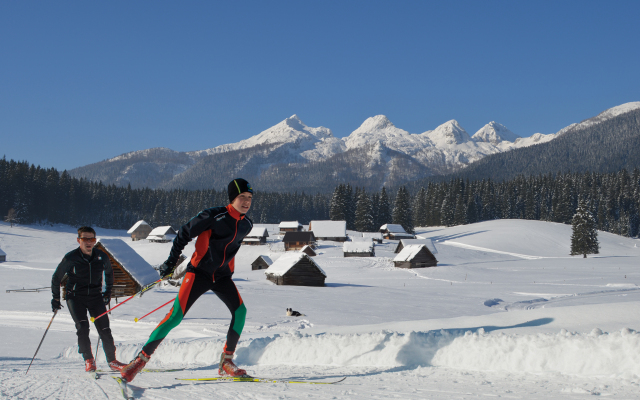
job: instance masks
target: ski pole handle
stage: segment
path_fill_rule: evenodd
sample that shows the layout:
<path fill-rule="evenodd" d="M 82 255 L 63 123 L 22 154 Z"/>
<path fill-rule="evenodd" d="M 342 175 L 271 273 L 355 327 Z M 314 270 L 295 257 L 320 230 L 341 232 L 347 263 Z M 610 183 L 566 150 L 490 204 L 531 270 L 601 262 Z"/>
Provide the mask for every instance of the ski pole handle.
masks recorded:
<path fill-rule="evenodd" d="M 171 278 L 171 274 L 163 278 L 161 278 L 152 283 L 147 285 L 135 294 L 125 300 L 117 305 L 113 307 L 96 317 L 91 317 L 89 321 L 94 322 L 111 311 L 137 296 L 137 295 L 141 295 L 146 291 L 150 289 L 158 283 L 166 279 L 170 279 Z"/>
<path fill-rule="evenodd" d="M 134 321 L 137 322 L 142 319 L 156 311 L 164 307 L 170 303 L 175 301 L 175 299 L 173 299 L 168 302 L 155 309 L 147 314 L 139 318 L 135 318 Z"/>

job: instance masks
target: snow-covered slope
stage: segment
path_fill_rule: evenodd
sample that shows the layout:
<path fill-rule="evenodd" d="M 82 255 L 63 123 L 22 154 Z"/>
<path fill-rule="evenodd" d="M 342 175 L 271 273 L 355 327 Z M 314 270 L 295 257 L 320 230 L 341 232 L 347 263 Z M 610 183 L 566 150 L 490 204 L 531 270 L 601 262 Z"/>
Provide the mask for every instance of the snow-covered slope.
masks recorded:
<path fill-rule="evenodd" d="M 562 129 L 555 134 L 557 135 L 561 135 L 571 130 L 575 130 L 585 128 L 605 121 L 628 112 L 640 109 L 640 102 L 629 102 L 606 110 L 602 112 L 596 116 L 583 121 L 579 123 L 575 123 L 568 126 Z"/>
<path fill-rule="evenodd" d="M 514 143 L 515 141 L 521 137 L 511 131 L 505 126 L 494 121 L 492 121 L 484 126 L 473 135 L 471 138 L 478 142 L 485 142 L 497 145 L 502 142 L 506 141 Z"/>
<path fill-rule="evenodd" d="M 332 380 L 347 375 L 346 381 L 336 385 L 306 385 L 179 382 L 174 378 L 217 377 L 217 364 L 231 318 L 225 305 L 213 294 L 201 295 L 180 325 L 173 329 L 150 359 L 149 368 L 184 368 L 166 373 L 142 373 L 129 385 L 135 398 L 190 399 L 196 398 L 361 399 L 381 398 L 438 399 L 489 397 L 532 399 L 572 399 L 595 395 L 624 399 L 637 398 L 640 381 L 640 337 L 637 316 L 640 311 L 639 241 L 599 231 L 601 254 L 587 258 L 569 256 L 571 226 L 540 221 L 499 220 L 461 226 L 416 228 L 417 236 L 431 239 L 438 250 L 438 267 L 407 270 L 392 266 L 397 241 L 387 241 L 375 246 L 376 258 L 343 258 L 343 243 L 320 240 L 315 260 L 327 274 L 326 287 L 277 286 L 265 279 L 264 270 L 253 271 L 250 264 L 261 254 L 277 260 L 284 252 L 276 233 L 277 225 L 266 225 L 271 234 L 265 246 L 242 246 L 236 257 L 234 281 L 247 307 L 247 317 L 234 361 L 255 377 Z M 75 327 L 66 307 L 58 313 L 29 372 L 24 373 L 50 319 L 50 278 L 62 256 L 77 246 L 75 228 L 66 226 L 13 226 L 0 222 L 0 246 L 7 252 L 7 262 L 0 263 L 0 355 L 0 397 L 26 399 L 63 398 L 67 400 L 121 398 L 117 384 L 104 372 L 99 380 L 88 381 L 84 375 L 82 358 L 77 352 Z M 113 310 L 109 318 L 120 361 L 132 360 L 169 309 L 169 305 L 137 322 L 133 320 L 176 298 L 178 287 L 162 286 Z M 123 240 L 152 266 L 164 262 L 172 243 L 132 242 L 124 231 L 97 228 L 98 238 Z M 98 368 L 107 369 L 103 351 L 96 354 Z M 304 317 L 286 317 L 285 307 L 302 312 Z M 44 288 L 41 292 L 7 292 L 7 289 Z M 92 324 L 91 337 L 94 350 L 98 336 Z M 196 251 L 193 242 L 184 249 L 187 256 Z"/>

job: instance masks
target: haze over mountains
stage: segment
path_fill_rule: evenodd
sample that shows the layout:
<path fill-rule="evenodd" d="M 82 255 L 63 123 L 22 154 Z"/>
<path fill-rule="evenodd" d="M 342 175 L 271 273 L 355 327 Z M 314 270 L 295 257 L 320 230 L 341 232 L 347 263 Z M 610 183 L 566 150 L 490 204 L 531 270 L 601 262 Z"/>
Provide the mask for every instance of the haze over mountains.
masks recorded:
<path fill-rule="evenodd" d="M 450 120 L 432 130 L 414 134 L 397 127 L 385 115 L 378 115 L 367 119 L 346 138 L 335 138 L 328 127 L 307 127 L 296 114 L 257 135 L 238 142 L 192 152 L 177 152 L 163 147 L 127 153 L 111 159 L 70 170 L 73 176 L 124 186 L 175 189 L 223 188 L 229 180 L 242 175 L 255 186 L 272 191 L 289 191 L 324 192 L 331 191 L 337 183 L 345 182 L 375 190 L 384 185 L 394 186 L 431 176 L 452 173 L 488 156 L 500 154 L 538 144 L 546 143 L 566 133 L 586 129 L 640 109 L 640 101 L 611 108 L 595 117 L 567 127 L 555 134 L 537 134 L 523 139 L 503 125 L 492 121 L 470 136 L 456 120 Z"/>

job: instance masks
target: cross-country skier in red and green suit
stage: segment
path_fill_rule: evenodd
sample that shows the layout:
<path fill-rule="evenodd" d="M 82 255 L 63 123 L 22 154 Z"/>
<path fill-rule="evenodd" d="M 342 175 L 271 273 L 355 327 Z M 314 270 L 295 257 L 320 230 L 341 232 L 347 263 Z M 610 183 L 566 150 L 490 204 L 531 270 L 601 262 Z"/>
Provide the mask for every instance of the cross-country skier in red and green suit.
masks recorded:
<path fill-rule="evenodd" d="M 169 257 L 159 269 L 160 273 L 164 277 L 172 273 L 184 248 L 193 238 L 197 237 L 194 253 L 187 267 L 186 274 L 171 310 L 150 335 L 149 339 L 135 359 L 121 370 L 121 376 L 130 383 L 139 371 L 144 367 L 153 353 L 170 331 L 179 324 L 195 301 L 208 290 L 212 290 L 225 304 L 230 310 L 232 317 L 225 346 L 221 355 L 218 374 L 226 376 L 243 376 L 247 373 L 235 365 L 232 360 L 234 352 L 245 323 L 246 308 L 236 287 L 231 278 L 234 272 L 234 257 L 239 249 L 243 238 L 251 231 L 253 223 L 246 215 L 251 205 L 253 190 L 245 179 L 235 179 L 227 185 L 230 203 L 227 207 L 216 207 L 204 210 L 182 226 L 173 242 Z"/>

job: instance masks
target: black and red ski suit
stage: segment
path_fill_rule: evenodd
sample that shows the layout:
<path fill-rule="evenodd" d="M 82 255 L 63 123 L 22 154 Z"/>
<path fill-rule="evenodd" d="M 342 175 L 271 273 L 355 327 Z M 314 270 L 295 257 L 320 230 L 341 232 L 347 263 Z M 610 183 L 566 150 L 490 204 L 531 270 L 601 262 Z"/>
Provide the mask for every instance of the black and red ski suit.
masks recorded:
<path fill-rule="evenodd" d="M 151 355 L 171 330 L 179 324 L 195 301 L 210 289 L 221 299 L 230 310 L 232 318 L 224 351 L 234 352 L 244 326 L 246 311 L 246 307 L 231 278 L 234 271 L 234 258 L 244 238 L 251 230 L 253 225 L 250 219 L 236 210 L 231 204 L 226 207 L 216 207 L 204 210 L 180 228 L 171 248 L 169 261 L 176 262 L 187 244 L 197 236 L 196 249 L 188 265 L 186 274 L 172 308 L 151 334 L 143 349 L 144 353 Z"/>

